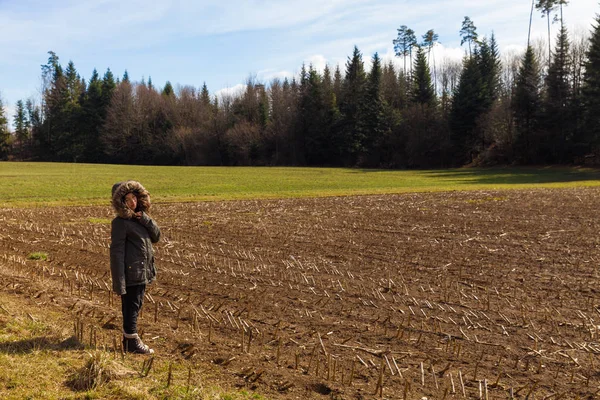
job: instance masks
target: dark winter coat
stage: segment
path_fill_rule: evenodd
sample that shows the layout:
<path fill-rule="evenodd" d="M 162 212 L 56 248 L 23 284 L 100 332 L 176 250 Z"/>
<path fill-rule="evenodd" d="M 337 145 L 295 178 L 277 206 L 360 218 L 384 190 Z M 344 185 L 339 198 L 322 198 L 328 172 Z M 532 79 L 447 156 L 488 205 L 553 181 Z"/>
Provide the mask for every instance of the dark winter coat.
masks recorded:
<path fill-rule="evenodd" d="M 148 191 L 138 181 L 127 181 L 114 184 L 112 191 L 112 204 L 117 216 L 112 220 L 111 231 L 110 260 L 113 289 L 116 293 L 121 295 L 126 293 L 126 287 L 135 285 L 148 284 L 156 279 L 156 271 L 152 243 L 157 243 L 160 238 L 160 230 L 152 218 L 147 215 L 151 205 Z M 137 207 L 135 212 L 142 211 L 142 218 L 135 218 L 134 212 L 125 205 L 125 196 L 129 193 L 134 193 L 137 198 Z"/>

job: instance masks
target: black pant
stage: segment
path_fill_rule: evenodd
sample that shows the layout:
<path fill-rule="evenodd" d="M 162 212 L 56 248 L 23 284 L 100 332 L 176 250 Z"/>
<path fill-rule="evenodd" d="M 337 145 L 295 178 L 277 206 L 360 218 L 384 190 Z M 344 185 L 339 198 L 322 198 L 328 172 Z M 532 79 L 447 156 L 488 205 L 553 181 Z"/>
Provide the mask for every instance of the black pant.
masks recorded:
<path fill-rule="evenodd" d="M 139 313 L 142 307 L 146 285 L 138 285 L 134 286 L 126 286 L 126 294 L 121 296 L 122 303 L 123 325 L 123 331 L 128 334 L 133 334 L 137 333 L 137 321 Z"/>

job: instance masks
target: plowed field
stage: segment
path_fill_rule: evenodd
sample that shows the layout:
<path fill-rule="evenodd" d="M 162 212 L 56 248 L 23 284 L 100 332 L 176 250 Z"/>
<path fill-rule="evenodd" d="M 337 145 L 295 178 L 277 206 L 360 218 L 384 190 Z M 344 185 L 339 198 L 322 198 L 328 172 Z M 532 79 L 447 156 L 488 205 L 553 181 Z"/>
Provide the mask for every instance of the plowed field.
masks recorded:
<path fill-rule="evenodd" d="M 162 229 L 163 239 L 155 246 L 159 277 L 149 288 L 140 323 L 145 341 L 157 351 L 157 356 L 199 365 L 214 365 L 227 385 L 251 388 L 272 398 L 437 398 L 528 398 L 597 398 L 600 394 L 600 217 L 600 189 L 577 189 L 438 193 L 281 200 L 156 204 L 151 214 Z M 33 298 L 36 302 L 71 314 L 84 325 L 84 338 L 96 336 L 96 344 L 111 347 L 120 334 L 120 300 L 110 293 L 109 257 L 111 208 L 107 207 L 61 207 L 0 210 L 0 291 Z M 48 253 L 48 261 L 28 260 L 27 255 L 36 252 Z"/>

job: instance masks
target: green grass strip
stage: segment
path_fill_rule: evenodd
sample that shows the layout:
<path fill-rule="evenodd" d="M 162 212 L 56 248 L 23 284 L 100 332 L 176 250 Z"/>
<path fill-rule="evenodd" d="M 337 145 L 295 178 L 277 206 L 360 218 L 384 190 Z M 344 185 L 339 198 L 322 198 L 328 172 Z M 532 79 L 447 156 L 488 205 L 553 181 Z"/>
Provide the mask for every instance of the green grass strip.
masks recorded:
<path fill-rule="evenodd" d="M 112 183 L 129 179 L 139 180 L 150 192 L 154 202 L 214 201 L 221 200 L 312 197 L 462 190 L 493 190 L 543 187 L 556 188 L 567 187 L 600 186 L 600 171 L 596 169 L 563 167 L 478 169 L 470 168 L 439 170 L 413 170 L 409 171 L 330 168 L 256 167 L 193 167 L 102 165 L 89 164 L 0 162 L 0 206 L 8 207 L 60 205 L 109 205 Z"/>

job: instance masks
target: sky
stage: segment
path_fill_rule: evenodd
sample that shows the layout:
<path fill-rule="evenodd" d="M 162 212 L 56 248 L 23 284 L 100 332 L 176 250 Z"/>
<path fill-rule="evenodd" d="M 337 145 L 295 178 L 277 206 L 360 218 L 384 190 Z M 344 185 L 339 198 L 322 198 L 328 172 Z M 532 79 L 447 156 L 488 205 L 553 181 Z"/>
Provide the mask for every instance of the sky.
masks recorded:
<path fill-rule="evenodd" d="M 401 67 L 402 61 L 394 56 L 393 45 L 399 26 L 405 25 L 414 30 L 419 39 L 430 28 L 438 34 L 440 43 L 435 49 L 438 60 L 445 57 L 460 59 L 466 49 L 460 45 L 460 28 L 465 15 L 472 19 L 480 36 L 495 34 L 501 53 L 522 51 L 526 44 L 531 0 L 278 0 L 90 0 L 0 0 L 0 93 L 7 116 L 12 117 L 16 101 L 29 98 L 39 99 L 41 66 L 47 62 L 49 50 L 55 51 L 64 67 L 71 59 L 81 76 L 88 81 L 95 67 L 102 77 L 108 67 L 119 78 L 127 70 L 131 81 L 151 80 L 160 89 L 168 80 L 174 85 L 201 87 L 205 82 L 212 95 L 238 91 L 250 76 L 259 82 L 268 83 L 271 79 L 296 76 L 304 62 L 320 70 L 327 64 L 333 67 L 339 65 L 342 70 L 355 45 L 360 49 L 368 69 L 370 59 L 376 51 L 383 60 L 393 60 Z M 600 9 L 598 0 L 572 0 L 564 9 L 565 23 L 570 32 L 590 32 Z M 547 20 L 534 10 L 531 38 L 546 38 Z M 552 37 L 556 36 L 559 24 L 552 24 Z"/>

